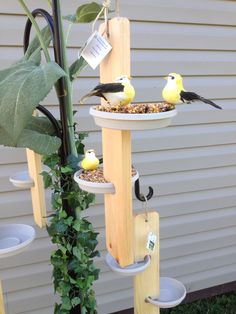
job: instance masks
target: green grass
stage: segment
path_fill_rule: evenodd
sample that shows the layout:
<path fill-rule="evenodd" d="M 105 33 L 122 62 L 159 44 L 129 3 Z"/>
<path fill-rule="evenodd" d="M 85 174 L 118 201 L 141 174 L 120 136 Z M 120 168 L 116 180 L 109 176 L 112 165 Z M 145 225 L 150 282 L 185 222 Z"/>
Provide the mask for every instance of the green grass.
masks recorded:
<path fill-rule="evenodd" d="M 236 314 L 236 291 L 230 293 L 221 295 L 214 297 L 193 302 L 193 303 L 186 304 L 180 305 L 178 307 L 171 309 L 165 309 L 161 310 L 161 314 Z"/>

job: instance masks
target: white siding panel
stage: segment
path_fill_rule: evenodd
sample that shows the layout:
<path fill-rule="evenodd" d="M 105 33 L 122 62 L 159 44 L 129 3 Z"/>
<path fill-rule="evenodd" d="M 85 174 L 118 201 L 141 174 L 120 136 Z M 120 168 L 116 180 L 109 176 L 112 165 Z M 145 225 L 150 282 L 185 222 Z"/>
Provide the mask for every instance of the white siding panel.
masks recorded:
<path fill-rule="evenodd" d="M 155 102 L 161 100 L 161 91 L 165 83 L 162 77 L 173 71 L 183 74 L 185 88 L 196 92 L 213 100 L 224 108 L 220 111 L 201 103 L 178 105 L 178 113 L 170 127 L 163 129 L 132 132 L 132 142 L 133 162 L 140 174 L 141 189 L 145 194 L 150 184 L 154 189 L 154 196 L 149 203 L 149 208 L 159 210 L 161 221 L 160 226 L 161 274 L 165 276 L 173 276 L 184 282 L 189 292 L 236 280 L 236 216 L 235 212 L 236 202 L 236 58 L 236 5 L 235 1 L 221 0 L 148 0 L 144 3 L 140 0 L 120 1 L 121 13 L 131 18 L 132 71 L 133 83 L 137 92 L 135 102 Z M 54 295 L 51 280 L 50 253 L 54 248 L 47 236 L 46 231 L 39 230 L 36 226 L 37 238 L 27 251 L 13 258 L 1 260 L 0 270 L 7 307 L 7 314 L 53 314 Z M 98 247 L 101 251 L 101 257 L 96 259 L 96 264 L 101 270 L 101 277 L 95 285 L 97 295 L 99 314 L 107 314 L 133 306 L 132 279 L 120 277 L 110 272 L 104 260 L 106 252 L 105 245 L 104 214 L 103 196 L 97 196 L 95 205 L 91 206 L 86 213 L 100 234 Z M 25 150 L 0 147 L 0 215 L 1 223 L 27 223 L 33 225 L 31 198 L 28 190 L 14 188 L 9 181 L 9 176 L 15 172 L 27 168 Z M 0 68 L 6 67 L 22 57 L 22 40 L 24 24 L 26 19 L 19 4 L 13 1 L 0 1 Z M 80 130 L 92 131 L 85 143 L 87 148 L 94 147 L 98 155 L 102 154 L 100 128 L 96 126 L 88 112 L 90 106 L 98 103 L 99 99 L 93 98 L 83 105 L 79 105 L 79 99 L 98 83 L 98 70 L 94 71 L 88 68 L 74 84 L 74 103 L 78 113 L 78 126 Z M 73 26 L 69 42 L 69 58 L 70 64 L 77 55 L 79 47 L 85 42 L 91 31 L 87 24 Z M 51 93 L 44 102 L 52 113 L 59 117 L 59 111 L 55 94 Z M 61 2 L 65 14 L 74 12 L 78 2 L 70 0 Z M 47 7 L 45 0 L 33 0 L 28 2 L 32 8 Z M 135 212 L 142 211 L 142 205 L 134 197 L 133 204 Z M 47 190 L 47 203 L 50 210 L 50 196 Z"/>

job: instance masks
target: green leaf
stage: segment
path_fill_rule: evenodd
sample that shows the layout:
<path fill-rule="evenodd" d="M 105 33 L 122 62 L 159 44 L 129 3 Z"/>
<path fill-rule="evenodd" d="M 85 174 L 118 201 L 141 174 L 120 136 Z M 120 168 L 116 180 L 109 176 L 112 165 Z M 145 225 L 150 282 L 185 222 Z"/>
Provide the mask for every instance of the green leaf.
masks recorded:
<path fill-rule="evenodd" d="M 81 302 L 80 298 L 79 297 L 75 297 L 71 299 L 71 302 L 73 306 L 74 307 L 80 304 Z"/>
<path fill-rule="evenodd" d="M 40 54 L 41 46 L 40 42 L 39 41 L 37 34 L 34 39 L 31 41 L 25 54 L 25 58 L 26 60 L 29 59 L 38 54 Z M 49 46 L 51 39 L 51 33 L 50 28 L 51 27 L 47 26 L 41 30 L 41 35 L 46 46 Z"/>
<path fill-rule="evenodd" d="M 77 60 L 70 66 L 69 70 L 70 74 L 70 77 L 71 81 L 72 81 L 77 78 L 78 78 L 78 77 L 81 72 L 88 64 L 82 56 L 79 56 L 81 57 Z"/>
<path fill-rule="evenodd" d="M 76 21 L 79 23 L 89 23 L 96 19 L 97 15 L 98 15 L 102 8 L 103 7 L 99 4 L 95 2 L 90 2 L 92 3 L 82 5 L 77 9 L 76 14 Z"/>
<path fill-rule="evenodd" d="M 76 15 L 75 14 L 73 15 L 68 15 L 63 17 L 63 19 L 64 19 L 72 23 L 76 23 L 77 22 L 76 19 Z"/>
<path fill-rule="evenodd" d="M 70 310 L 72 307 L 72 305 L 69 297 L 62 297 L 62 304 L 61 309 L 68 310 Z"/>
<path fill-rule="evenodd" d="M 51 186 L 52 182 L 52 179 L 50 175 L 45 171 L 44 171 L 40 174 L 43 176 L 43 180 L 45 189 L 46 189 Z"/>
<path fill-rule="evenodd" d="M 54 62 L 50 62 L 42 66 L 37 66 L 31 61 L 27 61 L 20 64 L 18 64 L 0 72 L 0 126 L 3 130 L 12 135 L 12 139 L 16 141 L 23 131 L 32 115 L 33 112 L 36 107 L 48 94 L 58 79 L 65 75 L 65 72 Z"/>

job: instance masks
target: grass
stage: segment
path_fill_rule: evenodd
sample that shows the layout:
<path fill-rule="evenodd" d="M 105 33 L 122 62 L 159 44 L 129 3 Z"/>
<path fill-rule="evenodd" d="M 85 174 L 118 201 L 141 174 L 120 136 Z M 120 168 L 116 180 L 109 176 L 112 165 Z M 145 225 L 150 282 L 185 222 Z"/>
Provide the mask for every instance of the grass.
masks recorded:
<path fill-rule="evenodd" d="M 202 300 L 196 301 L 192 303 L 180 305 L 178 307 L 171 309 L 165 309 L 161 310 L 161 314 L 236 314 L 236 291 L 229 293 Z"/>

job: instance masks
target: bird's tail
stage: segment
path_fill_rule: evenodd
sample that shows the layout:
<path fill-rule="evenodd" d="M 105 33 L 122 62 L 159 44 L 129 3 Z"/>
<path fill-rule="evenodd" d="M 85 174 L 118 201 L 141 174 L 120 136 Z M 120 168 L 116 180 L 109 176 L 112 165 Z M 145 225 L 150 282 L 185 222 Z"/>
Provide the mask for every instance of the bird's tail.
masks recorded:
<path fill-rule="evenodd" d="M 80 104 L 83 104 L 85 101 L 86 100 L 91 97 L 94 96 L 95 96 L 96 91 L 95 93 L 95 91 L 91 91 L 91 92 L 83 96 L 80 100 Z"/>
<path fill-rule="evenodd" d="M 198 99 L 203 102 L 212 106 L 218 109 L 222 109 L 222 107 L 216 104 L 210 100 L 206 99 L 203 97 L 198 95 Z"/>

